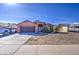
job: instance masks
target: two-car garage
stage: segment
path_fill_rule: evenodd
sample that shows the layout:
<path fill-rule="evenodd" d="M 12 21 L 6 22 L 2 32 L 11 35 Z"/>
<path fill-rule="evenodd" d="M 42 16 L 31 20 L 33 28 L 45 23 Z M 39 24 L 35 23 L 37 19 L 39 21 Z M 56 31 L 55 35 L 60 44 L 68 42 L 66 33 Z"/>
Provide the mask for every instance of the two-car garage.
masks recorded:
<path fill-rule="evenodd" d="M 21 27 L 21 32 L 35 32 L 35 27 L 33 26 L 29 26 L 25 27 Z"/>
<path fill-rule="evenodd" d="M 38 25 L 34 23 L 27 20 L 23 22 L 22 22 L 17 25 L 17 32 L 37 32 L 38 30 L 37 31 Z"/>

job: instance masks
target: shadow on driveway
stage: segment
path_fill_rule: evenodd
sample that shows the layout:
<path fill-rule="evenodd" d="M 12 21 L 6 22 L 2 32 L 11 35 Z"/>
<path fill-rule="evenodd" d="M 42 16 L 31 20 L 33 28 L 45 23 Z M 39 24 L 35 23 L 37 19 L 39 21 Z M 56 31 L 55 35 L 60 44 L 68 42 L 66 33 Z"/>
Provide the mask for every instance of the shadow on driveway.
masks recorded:
<path fill-rule="evenodd" d="M 0 34 L 0 38 L 5 37 L 7 36 L 16 34 L 17 33 L 14 33 L 6 35 Z"/>
<path fill-rule="evenodd" d="M 42 36 L 50 34 L 51 33 L 18 33 L 21 35 L 29 35 L 38 36 Z"/>

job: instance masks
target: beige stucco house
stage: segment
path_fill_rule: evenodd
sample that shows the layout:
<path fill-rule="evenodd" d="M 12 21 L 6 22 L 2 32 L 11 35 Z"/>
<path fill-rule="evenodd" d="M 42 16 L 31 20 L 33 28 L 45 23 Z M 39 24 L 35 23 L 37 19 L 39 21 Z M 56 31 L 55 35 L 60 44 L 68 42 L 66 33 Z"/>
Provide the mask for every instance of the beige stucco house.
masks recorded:
<path fill-rule="evenodd" d="M 57 32 L 61 32 L 66 33 L 68 32 L 68 26 L 64 24 L 59 24 L 57 27 Z"/>

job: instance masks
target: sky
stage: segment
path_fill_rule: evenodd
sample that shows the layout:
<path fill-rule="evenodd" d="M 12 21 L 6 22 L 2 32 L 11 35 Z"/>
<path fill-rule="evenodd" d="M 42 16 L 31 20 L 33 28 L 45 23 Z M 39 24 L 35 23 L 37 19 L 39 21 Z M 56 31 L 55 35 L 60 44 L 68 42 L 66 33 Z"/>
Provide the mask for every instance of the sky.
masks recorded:
<path fill-rule="evenodd" d="M 5 3 L 1 4 L 3 3 L 0 3 L 0 22 L 2 22 L 6 23 L 4 22 L 9 23 L 17 23 L 27 20 L 33 21 L 38 20 L 49 23 L 53 24 L 68 23 L 74 23 L 79 22 L 79 4 L 77 3 L 17 3 L 13 4 Z"/>

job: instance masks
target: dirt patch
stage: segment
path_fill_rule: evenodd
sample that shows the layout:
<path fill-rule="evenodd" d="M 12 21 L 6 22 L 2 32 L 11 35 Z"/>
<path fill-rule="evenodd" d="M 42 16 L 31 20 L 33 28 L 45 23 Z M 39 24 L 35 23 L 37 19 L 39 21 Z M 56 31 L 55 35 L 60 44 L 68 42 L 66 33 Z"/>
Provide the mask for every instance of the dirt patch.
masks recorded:
<path fill-rule="evenodd" d="M 26 42 L 25 43 L 25 44 L 36 45 L 62 45 L 75 44 L 79 44 L 79 33 L 67 33 L 69 34 L 61 33 L 63 34 L 59 33 L 55 33 L 57 34 L 50 34 L 42 36 L 33 36 Z"/>

